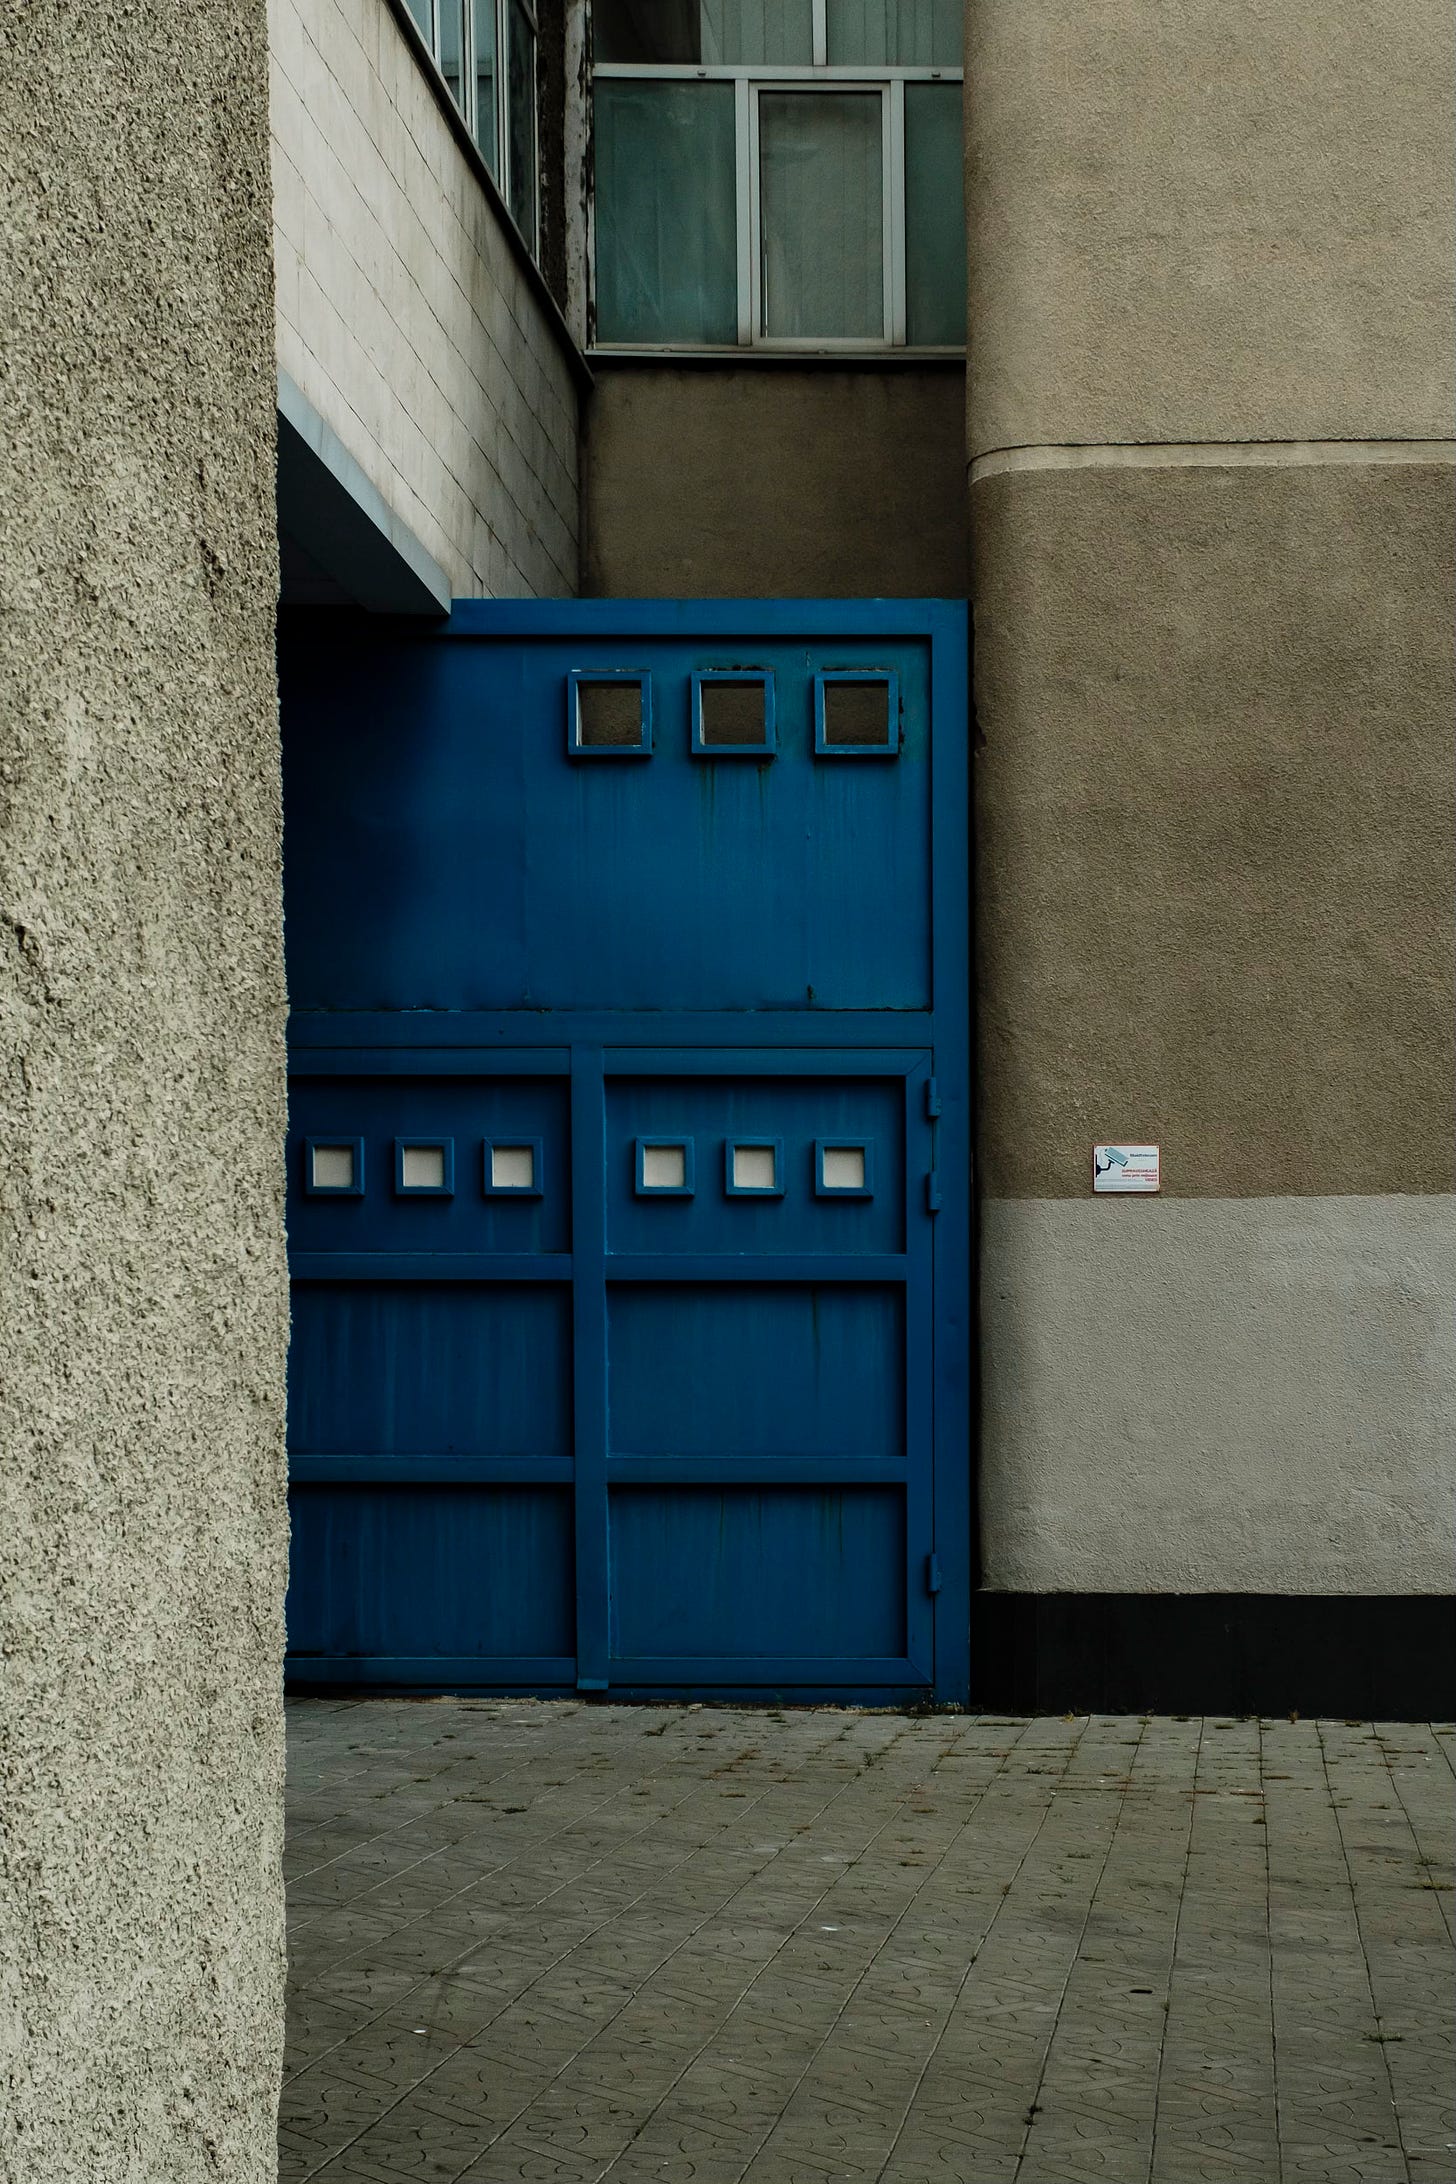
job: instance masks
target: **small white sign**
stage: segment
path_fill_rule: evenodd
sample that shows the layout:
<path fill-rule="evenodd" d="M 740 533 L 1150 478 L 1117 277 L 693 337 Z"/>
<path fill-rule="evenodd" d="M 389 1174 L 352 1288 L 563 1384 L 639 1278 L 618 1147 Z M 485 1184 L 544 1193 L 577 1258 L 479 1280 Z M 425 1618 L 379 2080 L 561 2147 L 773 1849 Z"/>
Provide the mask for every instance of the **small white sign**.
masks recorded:
<path fill-rule="evenodd" d="M 1095 1193 L 1157 1193 L 1160 1189 L 1160 1148 L 1156 1145 L 1098 1145 L 1093 1148 L 1093 1188 Z"/>

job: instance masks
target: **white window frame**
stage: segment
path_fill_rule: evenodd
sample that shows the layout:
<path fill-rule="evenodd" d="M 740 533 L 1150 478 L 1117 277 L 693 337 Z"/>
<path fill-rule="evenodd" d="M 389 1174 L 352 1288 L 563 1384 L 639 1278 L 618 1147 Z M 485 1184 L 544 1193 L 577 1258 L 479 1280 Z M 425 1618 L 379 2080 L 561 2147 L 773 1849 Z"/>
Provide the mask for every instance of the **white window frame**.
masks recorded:
<path fill-rule="evenodd" d="M 536 163 L 530 176 L 530 229 L 520 231 L 533 259 L 540 256 L 540 201 L 538 100 L 539 25 L 535 0 L 493 0 L 495 25 L 495 61 L 493 85 L 495 159 L 491 160 L 480 146 L 477 131 L 478 109 L 475 40 L 475 8 L 472 0 L 461 0 L 461 62 L 462 98 L 456 98 L 440 66 L 440 0 L 424 0 L 430 27 L 425 39 L 432 61 L 448 95 L 462 118 L 472 141 L 494 179 L 508 211 L 513 201 L 508 104 L 508 58 L 509 16 L 518 5 L 528 21 L 532 35 L 531 138 Z"/>
<path fill-rule="evenodd" d="M 905 156 L 905 86 L 914 83 L 964 84 L 964 69 L 952 67 L 827 65 L 827 0 L 813 0 L 813 65 L 593 63 L 592 80 L 727 82 L 734 85 L 737 241 L 737 343 L 731 346 L 679 340 L 665 343 L 604 341 L 593 334 L 591 351 L 602 354 L 681 354 L 740 356 L 746 351 L 792 355 L 964 355 L 964 344 L 907 344 Z M 883 337 L 789 337 L 768 335 L 762 329 L 762 193 L 759 160 L 759 100 L 764 93 L 791 91 L 840 91 L 879 92 L 883 102 L 882 124 L 885 312 Z M 596 225 L 593 187 L 587 215 L 591 316 L 594 329 L 596 284 Z"/>

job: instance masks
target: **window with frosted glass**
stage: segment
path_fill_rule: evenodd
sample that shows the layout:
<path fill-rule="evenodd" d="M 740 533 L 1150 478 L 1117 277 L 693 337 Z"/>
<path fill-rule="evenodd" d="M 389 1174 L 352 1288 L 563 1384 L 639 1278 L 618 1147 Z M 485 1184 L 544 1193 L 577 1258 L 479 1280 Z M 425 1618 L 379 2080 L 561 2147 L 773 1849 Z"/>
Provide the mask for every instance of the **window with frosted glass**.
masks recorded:
<path fill-rule="evenodd" d="M 409 11 L 484 161 L 501 188 L 519 230 L 534 254 L 538 246 L 539 162 L 536 103 L 537 25 L 533 0 L 406 0 Z"/>
<path fill-rule="evenodd" d="M 908 342 L 923 345 L 954 345 L 966 339 L 966 264 L 963 198 L 962 103 L 960 85 L 909 83 L 905 90 L 906 320 Z"/>
<path fill-rule="evenodd" d="M 737 340 L 735 126 L 734 90 L 730 83 L 599 79 L 595 93 L 595 200 L 597 247 L 597 336 L 607 342 L 731 344 Z"/>
<path fill-rule="evenodd" d="M 961 176 L 962 0 L 592 0 L 595 126 L 595 341 L 610 346 L 958 349 L 964 345 L 964 223 Z"/>
<path fill-rule="evenodd" d="M 962 67 L 963 0 L 826 0 L 827 61 L 831 65 L 878 65 Z"/>
<path fill-rule="evenodd" d="M 595 58 L 599 63 L 809 65 L 814 60 L 812 0 L 596 0 L 594 11 Z"/>
<path fill-rule="evenodd" d="M 437 40 L 436 55 L 441 73 L 452 96 L 459 105 L 464 106 L 465 86 L 463 70 L 464 36 L 463 0 L 437 0 Z"/>
<path fill-rule="evenodd" d="M 536 126 L 536 37 L 533 22 L 519 0 L 509 0 L 507 15 L 507 121 L 509 148 L 509 203 L 513 219 L 533 251 L 536 247 L 536 220 L 538 184 Z"/>
<path fill-rule="evenodd" d="M 881 339 L 885 338 L 883 148 L 883 98 L 878 92 L 763 92 L 759 102 L 761 197 L 761 321 L 763 333 L 785 339 Z"/>
<path fill-rule="evenodd" d="M 473 130 L 476 143 L 493 174 L 499 172 L 496 123 L 496 43 L 497 35 L 496 0 L 473 0 L 475 107 Z"/>

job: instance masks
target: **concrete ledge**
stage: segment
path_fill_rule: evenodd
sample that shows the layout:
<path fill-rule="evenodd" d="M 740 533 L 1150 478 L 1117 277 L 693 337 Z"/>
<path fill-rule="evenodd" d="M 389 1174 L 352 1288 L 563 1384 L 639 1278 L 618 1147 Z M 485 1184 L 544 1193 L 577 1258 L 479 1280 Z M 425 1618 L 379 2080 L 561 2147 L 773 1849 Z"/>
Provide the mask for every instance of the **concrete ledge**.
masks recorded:
<path fill-rule="evenodd" d="M 383 497 L 333 431 L 286 373 L 280 373 L 278 399 L 278 528 L 349 601 L 379 614 L 440 615 L 450 612 L 451 588 L 449 577 Z"/>

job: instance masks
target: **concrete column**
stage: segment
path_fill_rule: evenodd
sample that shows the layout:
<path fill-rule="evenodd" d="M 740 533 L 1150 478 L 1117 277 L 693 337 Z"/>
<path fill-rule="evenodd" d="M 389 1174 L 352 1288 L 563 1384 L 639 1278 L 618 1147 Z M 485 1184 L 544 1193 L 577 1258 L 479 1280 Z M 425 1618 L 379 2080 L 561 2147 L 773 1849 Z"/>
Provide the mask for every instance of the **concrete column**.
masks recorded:
<path fill-rule="evenodd" d="M 971 366 L 969 401 L 978 746 L 983 1375 L 981 1548 L 986 1585 L 1011 1592 L 1421 1593 L 1449 1586 L 1456 1387 L 1450 1331 L 1456 1252 L 1452 1191 L 1451 434 L 1450 23 L 1441 0 L 1334 8 L 1309 0 L 969 0 L 967 68 Z M 1160 1142 L 1163 1196 L 1092 1200 L 1093 1141 Z"/>
<path fill-rule="evenodd" d="M 281 2040 L 281 1659 L 286 1550 L 283 1443 L 286 1296 L 280 1200 L 283 1106 L 279 784 L 274 666 L 274 369 L 263 0 L 129 6 L 97 0 L 85 9 L 12 9 L 0 39 L 0 155 L 6 206 L 0 288 L 0 404 L 6 443 L 0 573 L 0 1556 L 0 2173 L 17 2184 L 260 2184 L 275 2173 L 274 2123 Z"/>

